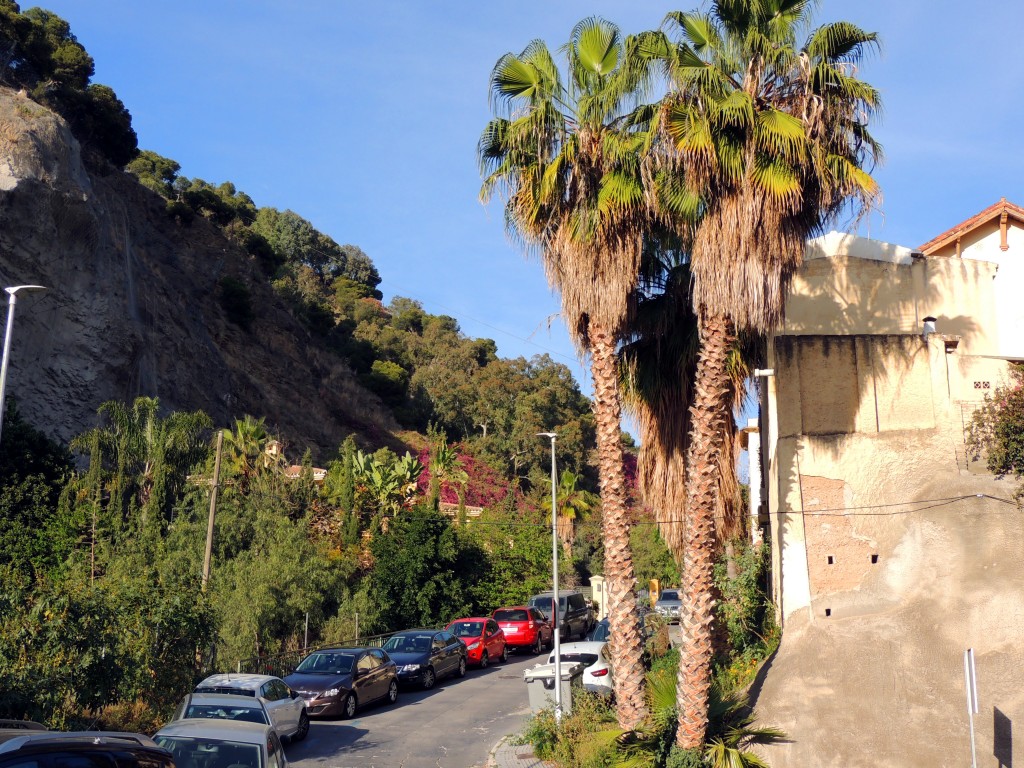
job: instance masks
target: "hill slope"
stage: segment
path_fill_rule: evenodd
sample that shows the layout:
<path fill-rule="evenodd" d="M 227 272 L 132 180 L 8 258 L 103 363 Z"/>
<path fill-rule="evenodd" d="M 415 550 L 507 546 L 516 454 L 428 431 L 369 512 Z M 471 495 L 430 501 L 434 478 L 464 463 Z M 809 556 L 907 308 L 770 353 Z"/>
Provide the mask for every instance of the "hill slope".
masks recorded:
<path fill-rule="evenodd" d="M 0 277 L 6 286 L 32 282 L 49 286 L 46 294 L 26 294 L 18 301 L 7 393 L 16 397 L 25 418 L 47 433 L 64 441 L 94 424 L 96 406 L 105 400 L 157 395 L 168 409 L 203 409 L 221 426 L 246 413 L 263 416 L 294 445 L 333 449 L 350 430 L 379 436 L 398 427 L 378 398 L 361 387 L 343 360 L 309 341 L 309 336 L 258 274 L 254 261 L 211 224 L 200 218 L 185 227 L 167 215 L 164 201 L 122 171 L 96 172 L 83 164 L 80 146 L 60 117 L 12 90 L 0 88 Z M 221 306 L 218 285 L 227 276 L 248 286 L 255 315 L 248 331 L 229 321 Z"/>

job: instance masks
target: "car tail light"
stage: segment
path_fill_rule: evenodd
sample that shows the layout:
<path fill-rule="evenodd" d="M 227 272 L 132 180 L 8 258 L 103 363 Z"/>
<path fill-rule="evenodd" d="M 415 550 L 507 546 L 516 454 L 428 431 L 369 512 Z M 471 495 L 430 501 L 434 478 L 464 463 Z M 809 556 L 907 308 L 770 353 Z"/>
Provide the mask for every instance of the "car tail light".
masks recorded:
<path fill-rule="evenodd" d="M 534 621 L 532 620 L 530 620 L 527 625 L 527 628 L 530 629 L 534 629 Z"/>
<path fill-rule="evenodd" d="M 594 677 L 600 677 L 608 675 L 608 668 L 603 668 L 605 669 L 600 669 L 593 672 L 592 675 Z"/>

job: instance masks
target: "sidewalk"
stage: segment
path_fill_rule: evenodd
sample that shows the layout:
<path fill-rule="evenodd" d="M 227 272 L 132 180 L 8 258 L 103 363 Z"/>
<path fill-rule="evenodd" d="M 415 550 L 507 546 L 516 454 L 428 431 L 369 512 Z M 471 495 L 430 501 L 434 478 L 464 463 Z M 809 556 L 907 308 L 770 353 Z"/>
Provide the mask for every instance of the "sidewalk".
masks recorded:
<path fill-rule="evenodd" d="M 493 748 L 487 763 L 487 768 L 549 768 L 554 764 L 537 759 L 534 755 L 532 745 L 521 745 L 517 746 L 510 743 L 512 737 L 505 737 Z"/>

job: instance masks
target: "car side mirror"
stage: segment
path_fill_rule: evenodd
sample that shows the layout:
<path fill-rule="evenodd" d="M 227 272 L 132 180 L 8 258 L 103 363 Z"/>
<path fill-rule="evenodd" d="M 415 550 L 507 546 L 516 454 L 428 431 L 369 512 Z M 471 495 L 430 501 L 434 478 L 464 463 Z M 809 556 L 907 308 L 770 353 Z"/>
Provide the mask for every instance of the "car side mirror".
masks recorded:
<path fill-rule="evenodd" d="M 293 690 L 290 690 L 290 695 L 291 699 L 297 699 L 299 695 L 297 691 Z"/>

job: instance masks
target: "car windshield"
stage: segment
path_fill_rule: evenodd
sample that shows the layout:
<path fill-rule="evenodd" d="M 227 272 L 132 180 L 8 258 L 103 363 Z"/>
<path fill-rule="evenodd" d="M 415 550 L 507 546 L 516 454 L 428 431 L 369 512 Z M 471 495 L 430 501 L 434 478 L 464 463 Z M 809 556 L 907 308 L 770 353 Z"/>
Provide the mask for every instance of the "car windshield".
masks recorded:
<path fill-rule="evenodd" d="M 207 738 L 193 738 L 178 736 L 163 736 L 158 734 L 154 738 L 158 745 L 170 751 L 174 757 L 174 762 L 177 768 L 263 768 L 262 754 L 259 745 L 255 744 Z"/>
<path fill-rule="evenodd" d="M 353 663 L 353 655 L 343 653 L 321 653 L 313 654 L 307 657 L 296 667 L 295 672 L 306 674 L 346 674 L 352 671 Z"/>
<path fill-rule="evenodd" d="M 182 715 L 182 719 L 195 718 L 222 719 L 269 724 L 265 712 L 262 707 L 241 707 L 237 705 L 226 706 L 213 704 L 193 704 L 188 706 Z"/>
<path fill-rule="evenodd" d="M 494 613 L 493 618 L 498 621 L 526 621 L 529 619 L 527 611 L 522 609 L 505 609 L 503 610 L 499 610 Z"/>
<path fill-rule="evenodd" d="M 667 590 L 662 592 L 660 597 L 660 601 L 679 601 L 680 599 L 678 593 L 679 592 Z"/>
<path fill-rule="evenodd" d="M 393 636 L 384 644 L 383 648 L 389 652 L 406 653 L 414 653 L 428 651 L 431 647 L 432 635 L 397 635 Z"/>
<path fill-rule="evenodd" d="M 450 627 L 450 631 L 457 637 L 463 638 L 476 637 L 480 637 L 483 632 L 483 622 L 475 621 L 463 621 L 453 623 Z"/>
<path fill-rule="evenodd" d="M 239 688 L 226 685 L 218 685 L 216 686 L 200 686 L 195 689 L 196 693 L 228 694 L 235 695 L 240 695 L 252 697 L 256 697 L 256 691 L 252 689 Z"/>
<path fill-rule="evenodd" d="M 608 640 L 610 633 L 610 628 L 608 623 L 604 621 L 597 623 L 588 636 L 588 640 L 599 641 L 604 641 Z"/>

